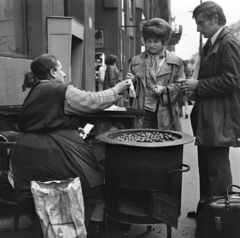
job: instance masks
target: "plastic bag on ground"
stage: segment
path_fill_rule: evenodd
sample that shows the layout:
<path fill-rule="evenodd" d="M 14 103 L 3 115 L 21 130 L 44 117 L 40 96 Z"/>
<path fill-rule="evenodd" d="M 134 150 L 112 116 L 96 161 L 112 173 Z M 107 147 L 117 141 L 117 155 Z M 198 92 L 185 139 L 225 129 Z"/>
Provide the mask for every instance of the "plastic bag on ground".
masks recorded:
<path fill-rule="evenodd" d="M 31 181 L 31 190 L 33 195 L 35 206 L 36 212 L 40 219 L 40 222 L 44 236 L 44 238 L 86 238 L 86 230 L 84 222 L 84 207 L 82 191 L 81 184 L 79 178 L 75 178 L 64 181 L 51 181 L 47 182 Z"/>

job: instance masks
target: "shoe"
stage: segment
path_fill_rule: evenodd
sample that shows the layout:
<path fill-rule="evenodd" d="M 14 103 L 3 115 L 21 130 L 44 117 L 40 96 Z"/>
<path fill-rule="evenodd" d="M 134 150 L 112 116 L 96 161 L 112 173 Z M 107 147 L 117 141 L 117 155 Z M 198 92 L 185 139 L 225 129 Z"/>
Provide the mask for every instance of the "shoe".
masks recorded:
<path fill-rule="evenodd" d="M 187 217 L 195 219 L 196 217 L 196 211 L 191 211 L 187 213 Z"/>

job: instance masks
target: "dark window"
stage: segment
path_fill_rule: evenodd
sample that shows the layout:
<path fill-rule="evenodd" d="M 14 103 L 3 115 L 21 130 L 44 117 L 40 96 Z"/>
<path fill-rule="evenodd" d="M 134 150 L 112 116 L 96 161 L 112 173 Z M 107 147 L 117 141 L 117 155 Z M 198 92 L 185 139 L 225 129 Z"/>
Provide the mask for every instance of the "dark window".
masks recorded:
<path fill-rule="evenodd" d="M 125 30 L 125 11 L 126 13 L 125 8 L 125 0 L 121 0 L 122 15 L 121 17 L 122 19 L 122 29 Z"/>
<path fill-rule="evenodd" d="M 133 20 L 134 11 L 133 6 L 133 0 L 129 0 L 129 11 L 130 15 L 129 16 L 130 20 Z"/>
<path fill-rule="evenodd" d="M 15 55 L 19 56 L 23 55 L 27 55 L 27 48 L 26 31 L 26 27 L 25 0 L 0 0 L 0 55 Z"/>

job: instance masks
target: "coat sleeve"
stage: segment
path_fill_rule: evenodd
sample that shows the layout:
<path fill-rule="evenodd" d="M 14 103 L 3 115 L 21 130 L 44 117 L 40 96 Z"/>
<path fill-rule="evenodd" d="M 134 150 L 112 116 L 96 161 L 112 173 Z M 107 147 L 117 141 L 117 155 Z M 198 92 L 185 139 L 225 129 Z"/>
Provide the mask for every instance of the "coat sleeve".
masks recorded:
<path fill-rule="evenodd" d="M 234 39 L 229 40 L 231 41 L 226 41 L 221 44 L 219 51 L 219 61 L 216 62 L 220 64 L 220 72 L 219 76 L 212 77 L 199 80 L 198 87 L 198 93 L 200 97 L 216 97 L 233 93 L 234 91 L 238 90 L 240 82 L 240 69 L 239 65 L 240 59 L 240 44 Z"/>
<path fill-rule="evenodd" d="M 181 62 L 182 63 L 178 66 L 176 65 L 172 75 L 170 83 L 166 86 L 169 90 L 171 103 L 175 103 L 181 99 L 182 99 L 183 95 L 179 89 L 179 87 L 177 83 L 176 83 L 178 79 L 183 78 L 185 78 L 184 69 L 183 63 Z M 167 90 L 164 90 L 164 91 L 161 97 L 161 103 L 162 105 L 166 105 L 169 103 L 168 100 L 167 94 Z"/>

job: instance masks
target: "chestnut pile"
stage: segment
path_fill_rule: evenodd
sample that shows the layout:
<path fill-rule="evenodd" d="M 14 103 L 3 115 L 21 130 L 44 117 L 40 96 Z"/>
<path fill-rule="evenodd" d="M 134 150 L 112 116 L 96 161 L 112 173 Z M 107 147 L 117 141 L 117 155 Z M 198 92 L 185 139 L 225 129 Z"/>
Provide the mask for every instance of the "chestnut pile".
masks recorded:
<path fill-rule="evenodd" d="M 127 134 L 123 133 L 123 134 L 118 136 L 114 138 L 114 140 L 126 142 L 160 142 L 173 141 L 177 139 L 169 133 L 155 132 L 136 132 L 138 133 Z"/>

